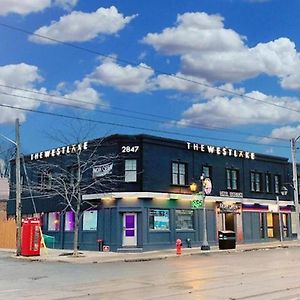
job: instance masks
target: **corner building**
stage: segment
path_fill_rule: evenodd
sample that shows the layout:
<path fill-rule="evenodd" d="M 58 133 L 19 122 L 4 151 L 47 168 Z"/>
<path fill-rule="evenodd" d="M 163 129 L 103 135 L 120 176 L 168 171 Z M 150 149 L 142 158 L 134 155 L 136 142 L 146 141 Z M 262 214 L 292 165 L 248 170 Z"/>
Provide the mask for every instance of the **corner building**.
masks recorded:
<path fill-rule="evenodd" d="M 104 245 L 109 246 L 111 251 L 124 251 L 128 250 L 141 251 L 166 248 L 174 248 L 176 239 L 181 238 L 184 247 L 188 245 L 187 239 L 190 239 L 192 247 L 200 246 L 203 238 L 203 207 L 193 208 L 193 200 L 198 196 L 190 191 L 190 184 L 194 182 L 199 185 L 201 175 L 211 178 L 213 192 L 205 198 L 207 221 L 208 241 L 210 245 L 218 244 L 217 235 L 219 230 L 232 230 L 236 232 L 237 243 L 261 242 L 280 238 L 280 228 L 284 239 L 293 239 L 296 231 L 293 221 L 295 217 L 292 189 L 287 185 L 289 192 L 285 197 L 280 194 L 281 185 L 291 182 L 291 165 L 286 158 L 264 155 L 241 150 L 145 135 L 113 135 L 105 138 L 97 151 L 102 155 L 113 153 L 119 156 L 118 161 L 95 166 L 87 176 L 86 182 L 92 181 L 93 177 L 114 174 L 122 179 L 111 187 L 86 192 L 81 196 L 95 206 L 91 209 L 83 211 L 79 231 L 79 248 L 83 250 L 98 250 L 98 240 L 102 240 Z M 74 221 L 73 211 L 63 211 L 59 197 L 46 192 L 33 198 L 35 205 L 24 188 L 22 194 L 22 215 L 26 217 L 35 214 L 35 210 L 42 220 L 44 233 L 55 238 L 54 248 L 72 248 Z M 41 163 L 46 160 L 65 166 L 72 165 L 72 151 L 62 154 L 62 148 L 67 149 L 65 145 L 63 147 L 29 155 L 25 159 L 26 165 Z M 95 144 L 95 139 L 76 146 L 83 150 L 81 154 L 84 160 L 84 151 Z M 39 185 L 43 185 L 41 176 L 31 174 L 28 170 L 28 176 Z M 9 201 L 8 214 L 13 215 L 15 210 L 15 201 Z M 12 165 L 12 178 L 14 178 L 14 169 Z"/>

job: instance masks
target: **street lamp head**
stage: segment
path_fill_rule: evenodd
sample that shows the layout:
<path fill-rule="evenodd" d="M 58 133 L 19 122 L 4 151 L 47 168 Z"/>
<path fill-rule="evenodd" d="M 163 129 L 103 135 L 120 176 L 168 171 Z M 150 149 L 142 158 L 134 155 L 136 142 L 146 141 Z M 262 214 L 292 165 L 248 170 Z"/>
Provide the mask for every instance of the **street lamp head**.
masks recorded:
<path fill-rule="evenodd" d="M 192 182 L 189 187 L 190 187 L 191 192 L 196 192 L 198 187 L 196 183 L 194 182 Z"/>
<path fill-rule="evenodd" d="M 288 192 L 288 191 L 287 187 L 283 186 L 282 186 L 280 191 L 281 195 L 286 196 Z"/>

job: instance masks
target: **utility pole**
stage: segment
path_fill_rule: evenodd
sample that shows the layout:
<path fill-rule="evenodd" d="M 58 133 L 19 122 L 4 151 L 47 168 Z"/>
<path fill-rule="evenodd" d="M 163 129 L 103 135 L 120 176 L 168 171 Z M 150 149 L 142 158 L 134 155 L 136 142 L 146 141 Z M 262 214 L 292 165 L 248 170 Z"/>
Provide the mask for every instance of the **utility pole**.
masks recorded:
<path fill-rule="evenodd" d="M 299 201 L 298 182 L 297 170 L 296 161 L 296 142 L 300 136 L 296 137 L 298 138 L 292 138 L 291 141 L 292 161 L 292 165 L 293 181 L 294 201 L 295 210 L 296 214 L 296 224 L 297 236 L 297 240 L 300 240 L 300 231 L 299 212 Z"/>
<path fill-rule="evenodd" d="M 16 135 L 16 144 L 15 142 L 16 148 L 16 162 L 15 160 L 16 166 L 16 249 L 16 255 L 19 256 L 21 255 L 21 203 L 21 188 L 20 167 L 20 140 L 19 127 L 20 127 L 19 123 L 19 119 L 16 119 L 15 125 Z"/>

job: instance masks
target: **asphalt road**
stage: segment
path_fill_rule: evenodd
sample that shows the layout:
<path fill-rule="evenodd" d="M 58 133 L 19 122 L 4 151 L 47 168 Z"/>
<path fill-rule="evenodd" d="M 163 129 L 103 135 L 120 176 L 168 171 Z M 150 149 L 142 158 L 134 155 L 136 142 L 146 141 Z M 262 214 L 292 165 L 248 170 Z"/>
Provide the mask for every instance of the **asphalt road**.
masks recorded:
<path fill-rule="evenodd" d="M 44 299 L 123 299 L 220 299 L 279 299 L 300 299 L 300 248 L 287 248 L 285 249 L 278 249 L 228 253 L 228 252 L 189 256 L 142 262 L 127 262 L 92 264 L 76 264 L 52 262 L 32 262 L 14 259 L 10 257 L 10 253 L 0 252 L 0 299 Z"/>

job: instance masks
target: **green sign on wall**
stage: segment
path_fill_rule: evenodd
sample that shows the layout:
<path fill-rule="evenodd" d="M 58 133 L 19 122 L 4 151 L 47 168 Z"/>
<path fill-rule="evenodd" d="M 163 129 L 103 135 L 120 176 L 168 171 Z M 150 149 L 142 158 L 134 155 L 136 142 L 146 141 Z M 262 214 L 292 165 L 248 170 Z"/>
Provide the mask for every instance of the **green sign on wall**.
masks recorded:
<path fill-rule="evenodd" d="M 197 208 L 201 208 L 203 207 L 203 203 L 204 201 L 202 193 L 198 193 L 200 194 L 195 195 L 191 202 L 191 207 L 197 209 Z"/>

